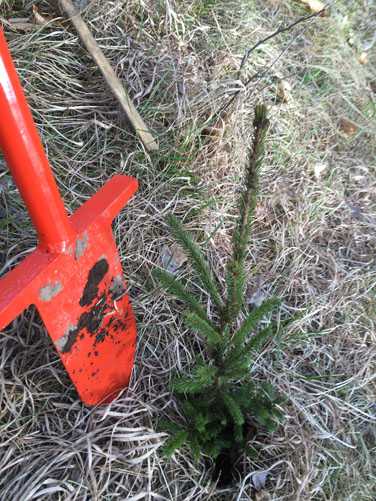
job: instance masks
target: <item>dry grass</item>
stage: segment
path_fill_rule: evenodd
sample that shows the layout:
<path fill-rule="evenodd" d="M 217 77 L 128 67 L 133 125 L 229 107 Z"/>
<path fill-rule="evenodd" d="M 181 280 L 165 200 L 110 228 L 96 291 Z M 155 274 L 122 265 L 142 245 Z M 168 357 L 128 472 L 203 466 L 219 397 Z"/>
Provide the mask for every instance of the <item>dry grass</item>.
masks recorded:
<path fill-rule="evenodd" d="M 116 402 L 98 409 L 86 409 L 78 400 L 34 309 L 17 319 L 0 337 L 0 500 L 54 499 L 201 500 L 375 500 L 376 494 L 375 280 L 376 207 L 375 202 L 376 64 L 374 38 L 376 11 L 371 1 L 335 1 L 329 17 L 316 19 L 263 45 L 245 66 L 243 79 L 273 64 L 266 74 L 241 92 L 237 102 L 220 121 L 208 121 L 211 116 L 241 85 L 237 79 L 237 69 L 245 48 L 306 11 L 295 0 L 163 0 L 117 0 L 90 3 L 85 15 L 97 39 L 132 92 L 142 114 L 160 138 L 162 152 L 150 158 L 125 127 L 116 104 L 72 29 L 58 20 L 24 33 L 5 26 L 11 49 L 66 203 L 73 210 L 92 194 L 116 171 L 134 175 L 142 182 L 140 191 L 116 222 L 115 229 L 138 320 L 139 346 L 132 384 Z M 149 271 L 161 262 L 162 247 L 171 244 L 163 219 L 169 211 L 181 216 L 203 244 L 220 274 L 228 252 L 228 235 L 233 223 L 234 198 L 248 141 L 254 101 L 265 99 L 270 105 L 273 124 L 250 252 L 249 299 L 276 293 L 283 298 L 282 317 L 300 313 L 292 328 L 266 349 L 256 362 L 254 376 L 271 380 L 286 398 L 286 419 L 278 434 L 257 436 L 258 457 L 239 464 L 239 484 L 225 491 L 217 491 L 203 462 L 195 465 L 184 449 L 167 462 L 158 450 L 166 438 L 157 429 L 157 418 L 177 416 L 167 386 L 173 370 L 184 368 L 200 345 L 182 325 L 178 307 L 155 287 Z M 2 166 L 0 172 L 0 275 L 6 272 L 35 245 L 35 236 L 9 176 Z M 30 16 L 32 1 L 1 2 L 3 18 Z M 260 496 L 252 490 L 252 471 L 269 470 L 268 488 Z M 286 103 L 277 102 L 276 89 L 279 78 L 290 81 L 292 98 Z M 356 133 L 348 136 L 340 127 L 343 117 L 356 123 Z M 366 48 L 370 63 L 361 66 L 357 56 Z M 37 1 L 40 11 L 51 12 L 50 5 Z"/>

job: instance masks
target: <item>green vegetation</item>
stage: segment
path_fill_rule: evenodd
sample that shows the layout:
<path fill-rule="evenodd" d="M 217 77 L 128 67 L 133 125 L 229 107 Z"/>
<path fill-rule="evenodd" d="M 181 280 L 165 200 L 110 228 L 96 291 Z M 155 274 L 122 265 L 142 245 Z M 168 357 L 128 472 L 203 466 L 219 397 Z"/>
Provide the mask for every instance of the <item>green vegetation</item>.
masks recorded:
<path fill-rule="evenodd" d="M 189 329 L 199 334 L 206 348 L 204 356 L 197 359 L 188 376 L 179 376 L 173 381 L 172 389 L 185 416 L 185 422 L 179 425 L 169 423 L 167 429 L 173 433 L 165 446 L 166 455 L 170 455 L 187 441 L 196 459 L 202 453 L 214 459 L 226 454 L 232 458 L 246 450 L 253 428 L 260 426 L 272 432 L 282 415 L 278 407 L 279 397 L 269 383 L 256 384 L 249 375 L 254 355 L 275 332 L 273 323 L 258 329 L 259 322 L 279 306 L 279 300 L 272 297 L 247 313 L 238 328 L 238 320 L 245 307 L 245 293 L 247 277 L 245 267 L 253 216 L 256 205 L 259 173 L 264 153 L 264 145 L 269 124 L 265 105 L 257 105 L 255 110 L 253 143 L 245 173 L 243 190 L 240 196 L 238 219 L 232 240 L 232 255 L 226 266 L 226 294 L 223 299 L 219 285 L 200 249 L 176 217 L 170 216 L 168 220 L 169 226 L 174 237 L 184 250 L 204 289 L 208 294 L 217 312 L 216 318 L 209 318 L 198 298 L 188 290 L 182 281 L 164 270 L 156 269 L 153 274 L 165 290 L 180 300 L 186 308 L 184 319 Z"/>

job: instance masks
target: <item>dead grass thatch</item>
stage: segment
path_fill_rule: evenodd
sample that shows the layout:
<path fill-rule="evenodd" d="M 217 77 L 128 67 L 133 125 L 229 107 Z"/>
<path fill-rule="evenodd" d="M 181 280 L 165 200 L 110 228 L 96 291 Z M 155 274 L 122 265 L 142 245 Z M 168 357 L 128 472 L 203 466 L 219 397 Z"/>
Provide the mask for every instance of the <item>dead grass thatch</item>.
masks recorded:
<path fill-rule="evenodd" d="M 290 22 L 306 12 L 301 2 L 290 0 L 166 0 L 162 2 L 129 0 L 93 1 L 86 7 L 85 16 L 99 43 L 130 90 L 143 116 L 160 138 L 161 152 L 151 158 L 127 129 L 115 102 L 73 30 L 46 1 L 35 2 L 41 14 L 52 16 L 47 25 L 21 26 L 9 18 L 30 18 L 32 1 L 6 1 L 0 7 L 5 31 L 37 123 L 67 205 L 72 211 L 91 195 L 116 171 L 134 175 L 141 181 L 140 192 L 116 221 L 115 230 L 138 319 L 139 347 L 131 386 L 115 402 L 102 408 L 86 409 L 78 400 L 34 309 L 27 311 L 0 335 L 0 498 L 6 500 L 56 499 L 199 500 L 374 500 L 376 495 L 375 281 L 376 277 L 375 90 L 374 21 L 376 13 L 373 2 L 341 0 L 333 4 L 329 16 L 315 19 L 262 45 L 244 66 L 241 82 L 236 71 L 246 48 L 275 30 L 283 22 Z M 282 318 L 296 314 L 295 324 L 256 360 L 254 378 L 270 379 L 286 398 L 286 419 L 278 433 L 257 436 L 258 457 L 239 464 L 239 484 L 220 492 L 211 481 L 203 460 L 196 465 L 184 449 L 168 461 L 159 453 L 166 436 L 156 430 L 159 416 L 175 419 L 177 414 L 167 386 L 173 370 L 183 370 L 201 345 L 182 325 L 178 306 L 155 287 L 149 271 L 161 263 L 163 247 L 172 245 L 163 219 L 170 211 L 182 217 L 207 251 L 219 275 L 228 254 L 228 233 L 233 223 L 234 199 L 249 138 L 253 105 L 260 98 L 271 106 L 272 128 L 250 254 L 249 302 L 259 301 L 273 292 L 283 298 Z M 5 165 L 0 166 L 0 275 L 4 274 L 35 245 L 35 235 Z M 261 469 L 270 472 L 266 490 L 256 495 L 252 485 L 252 475 Z M 238 100 L 219 118 L 213 114 L 240 88 Z M 276 95 L 279 81 L 288 81 L 289 96 L 285 101 Z M 258 71 L 263 75 L 245 88 L 242 82 Z M 359 63 L 359 54 L 368 52 L 369 64 Z M 345 119 L 355 125 L 353 129 L 343 126 Z"/>

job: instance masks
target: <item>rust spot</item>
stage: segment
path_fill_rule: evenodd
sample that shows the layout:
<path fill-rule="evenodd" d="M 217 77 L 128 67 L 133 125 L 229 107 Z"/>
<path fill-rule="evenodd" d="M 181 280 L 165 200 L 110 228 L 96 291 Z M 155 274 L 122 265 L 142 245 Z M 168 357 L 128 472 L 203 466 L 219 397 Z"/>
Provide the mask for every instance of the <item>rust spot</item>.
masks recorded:
<path fill-rule="evenodd" d="M 98 287 L 100 283 L 103 279 L 107 272 L 109 268 L 108 261 L 104 258 L 102 258 L 93 266 L 89 272 L 87 282 L 84 289 L 82 296 L 79 303 L 81 307 L 90 305 L 97 295 L 98 293 Z"/>
<path fill-rule="evenodd" d="M 62 289 L 63 288 L 61 283 L 57 281 L 57 282 L 53 283 L 49 283 L 40 289 L 39 294 L 39 298 L 43 301 L 47 302 L 52 300 Z"/>

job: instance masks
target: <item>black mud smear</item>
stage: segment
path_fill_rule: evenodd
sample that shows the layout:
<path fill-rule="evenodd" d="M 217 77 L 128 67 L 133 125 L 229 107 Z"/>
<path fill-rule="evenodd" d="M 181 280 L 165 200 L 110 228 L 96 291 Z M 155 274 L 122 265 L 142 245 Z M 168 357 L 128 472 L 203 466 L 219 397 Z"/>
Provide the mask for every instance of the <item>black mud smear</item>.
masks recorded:
<path fill-rule="evenodd" d="M 121 341 L 115 341 L 113 336 L 110 331 L 117 332 L 120 330 L 122 331 L 126 331 L 128 327 L 127 319 L 128 313 L 126 313 L 123 318 L 113 317 L 111 319 L 108 323 L 106 327 L 95 334 L 95 338 L 94 345 L 95 347 L 98 343 L 102 343 L 109 336 L 113 341 L 114 339 L 115 344 L 119 344 Z"/>
<path fill-rule="evenodd" d="M 95 341 L 94 345 L 95 345 L 104 341 L 107 336 L 108 333 L 109 332 L 104 329 L 101 329 L 96 335 Z"/>
<path fill-rule="evenodd" d="M 69 352 L 76 341 L 79 332 L 77 328 L 70 330 L 67 335 L 67 339 L 61 350 L 61 353 L 67 353 Z"/>
<path fill-rule="evenodd" d="M 110 318 L 105 327 L 101 327 L 104 318 L 106 314 L 114 310 L 112 297 L 105 292 L 98 298 L 98 300 L 95 305 L 87 311 L 82 313 L 80 316 L 76 327 L 71 329 L 67 335 L 67 339 L 61 350 L 62 353 L 69 353 L 79 336 L 81 340 L 84 336 L 84 330 L 92 337 L 96 336 L 93 345 L 94 346 L 102 342 L 108 337 L 113 338 L 111 331 L 116 332 L 120 330 L 124 331 L 128 328 L 127 319 L 127 315 L 121 318 L 115 315 Z M 96 351 L 93 353 L 98 357 L 98 352 Z M 115 341 L 115 344 L 119 344 L 121 341 Z M 90 356 L 91 352 L 87 355 Z"/>
<path fill-rule="evenodd" d="M 81 340 L 84 336 L 82 331 L 85 329 L 92 335 L 96 333 L 102 322 L 104 314 L 110 310 L 110 305 L 107 304 L 106 299 L 106 295 L 104 292 L 100 297 L 99 301 L 88 311 L 82 313 L 80 316 L 76 327 L 72 329 L 68 332 L 67 340 L 61 351 L 65 353 L 69 352 L 77 339 L 80 334 Z"/>
<path fill-rule="evenodd" d="M 82 296 L 79 303 L 81 307 L 87 306 L 91 304 L 96 297 L 98 293 L 98 287 L 107 272 L 109 268 L 108 263 L 106 259 L 102 258 L 93 266 L 89 272 L 87 282 L 84 289 Z"/>

